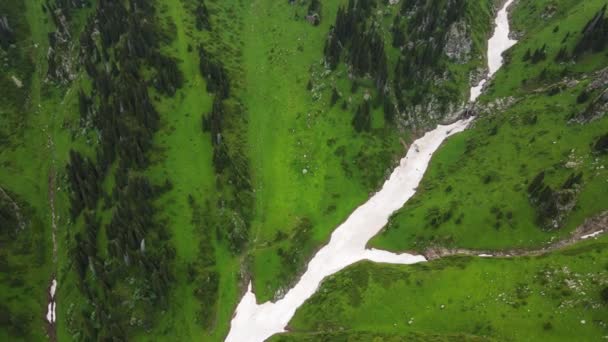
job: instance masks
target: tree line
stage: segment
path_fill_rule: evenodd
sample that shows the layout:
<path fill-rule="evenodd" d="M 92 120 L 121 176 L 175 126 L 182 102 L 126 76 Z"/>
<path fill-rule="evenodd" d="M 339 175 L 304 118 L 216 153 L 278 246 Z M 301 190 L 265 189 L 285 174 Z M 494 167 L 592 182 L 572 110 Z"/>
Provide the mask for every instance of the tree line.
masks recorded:
<path fill-rule="evenodd" d="M 447 89 L 443 99 L 439 93 L 433 90 L 434 77 L 449 72 L 446 65 L 443 50 L 446 42 L 448 30 L 453 23 L 465 19 L 467 5 L 465 0 L 443 1 L 407 0 L 402 3 L 399 14 L 395 17 L 392 28 L 393 38 L 393 46 L 402 49 L 399 58 L 394 68 L 394 75 L 393 86 L 399 110 L 404 110 L 421 104 L 428 100 L 431 94 L 446 102 L 461 97 L 456 89 Z M 409 16 L 408 20 L 402 19 Z"/>
<path fill-rule="evenodd" d="M 234 142 L 234 135 L 242 134 L 230 130 L 228 126 L 232 127 L 232 130 L 242 127 L 245 113 L 245 108 L 240 99 L 233 94 L 229 73 L 226 67 L 216 54 L 208 51 L 202 43 L 199 47 L 200 71 L 206 82 L 207 91 L 213 95 L 213 104 L 210 112 L 202 115 L 202 131 L 210 133 L 211 143 L 213 147 L 213 164 L 218 176 L 218 184 L 221 188 L 224 195 L 217 204 L 219 208 L 228 209 L 240 218 L 232 221 L 241 223 L 224 225 L 218 237 L 226 239 L 230 250 L 234 253 L 240 253 L 249 239 L 249 229 L 253 206 L 253 198 L 250 178 L 249 163 L 242 145 Z"/>
<path fill-rule="evenodd" d="M 465 18 L 467 6 L 465 0 L 443 1 L 411 0 L 402 1 L 399 12 L 394 18 L 390 29 L 391 39 L 387 44 L 399 50 L 399 57 L 394 65 L 389 65 L 383 31 L 372 16 L 380 7 L 378 0 L 350 0 L 347 5 L 339 7 L 335 22 L 331 27 L 324 46 L 325 60 L 331 69 L 335 69 L 342 63 L 346 63 L 355 76 L 360 77 L 372 76 L 380 98 L 378 103 L 383 104 L 384 115 L 388 122 L 393 122 L 397 111 L 407 111 L 423 103 L 433 96 L 445 104 L 462 96 L 457 89 L 448 88 L 437 91 L 433 88 L 436 77 L 449 71 L 443 57 L 448 29 L 454 23 Z M 352 121 L 354 129 L 359 132 L 367 130 L 368 125 L 364 105 L 358 107 Z M 388 69 L 394 69 L 393 78 L 389 74 Z"/>
<path fill-rule="evenodd" d="M 346 7 L 341 6 L 338 10 L 335 23 L 331 28 L 324 49 L 325 58 L 333 70 L 337 67 L 343 55 L 346 62 L 352 66 L 354 72 L 359 76 L 370 74 L 376 81 L 376 85 L 379 90 L 384 87 L 388 78 L 387 65 L 387 59 L 384 47 L 384 40 L 376 28 L 370 26 L 367 20 L 376 6 L 376 1 L 360 1 L 350 0 Z"/>
<path fill-rule="evenodd" d="M 168 229 L 159 219 L 153 200 L 171 188 L 171 184 L 155 185 L 140 172 L 149 166 L 149 153 L 153 144 L 153 137 L 160 125 L 160 119 L 149 94 L 148 87 L 153 87 L 166 96 L 173 96 L 183 83 L 183 78 L 175 59 L 160 53 L 160 43 L 166 39 L 156 22 L 154 3 L 144 0 L 131 0 L 124 2 L 100 0 L 81 33 L 79 57 L 86 73 L 91 78 L 91 92 L 82 90 L 78 93 L 81 122 L 91 122 L 99 139 L 93 156 L 86 156 L 77 151 L 71 151 L 66 171 L 70 190 L 71 215 L 77 223 L 82 216 L 83 229 L 76 234 L 70 251 L 78 275 L 80 292 L 88 299 L 80 310 L 79 327 L 73 327 L 87 340 L 127 340 L 133 326 L 152 325 L 154 315 L 145 315 L 140 322 L 131 322 L 136 308 L 149 307 L 143 311 L 168 307 L 168 296 L 173 276 L 170 266 L 175 256 Z M 114 164 L 114 184 L 111 195 L 106 193 L 101 184 L 112 175 L 110 171 Z M 111 211 L 110 221 L 103 224 L 96 213 L 102 208 Z M 142 65 L 152 72 L 147 79 L 142 72 Z M 101 242 L 98 237 L 103 230 L 106 238 Z"/>

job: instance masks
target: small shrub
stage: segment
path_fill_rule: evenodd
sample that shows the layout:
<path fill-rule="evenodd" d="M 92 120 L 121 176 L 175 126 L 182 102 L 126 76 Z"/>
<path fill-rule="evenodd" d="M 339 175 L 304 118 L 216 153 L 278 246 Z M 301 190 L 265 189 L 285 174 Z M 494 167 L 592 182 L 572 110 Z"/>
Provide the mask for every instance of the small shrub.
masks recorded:
<path fill-rule="evenodd" d="M 608 153 L 608 133 L 600 137 L 595 143 L 593 147 L 593 150 L 598 153 L 603 154 Z"/>
<path fill-rule="evenodd" d="M 601 299 L 604 304 L 608 304 L 608 285 L 601 290 L 600 295 Z"/>
<path fill-rule="evenodd" d="M 587 102 L 589 98 L 589 93 L 585 90 L 584 90 L 578 95 L 577 99 L 577 103 L 580 104 Z"/>

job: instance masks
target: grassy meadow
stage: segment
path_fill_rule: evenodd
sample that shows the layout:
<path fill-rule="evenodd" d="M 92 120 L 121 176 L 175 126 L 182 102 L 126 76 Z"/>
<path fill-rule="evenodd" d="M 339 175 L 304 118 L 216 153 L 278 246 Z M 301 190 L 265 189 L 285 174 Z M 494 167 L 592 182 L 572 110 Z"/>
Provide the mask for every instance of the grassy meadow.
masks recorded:
<path fill-rule="evenodd" d="M 455 257 L 409 266 L 382 265 L 362 262 L 326 279 L 317 293 L 299 309 L 290 324 L 289 334 L 274 336 L 273 341 L 341 340 L 348 341 L 360 341 L 365 336 L 377 337 L 377 341 L 394 341 L 400 338 L 425 341 L 445 341 L 493 340 L 500 341 L 543 340 L 547 341 L 600 340 L 607 332 L 608 303 L 600 292 L 608 287 L 607 238 L 603 237 L 548 255 L 528 258 L 498 259 L 467 257 Z"/>

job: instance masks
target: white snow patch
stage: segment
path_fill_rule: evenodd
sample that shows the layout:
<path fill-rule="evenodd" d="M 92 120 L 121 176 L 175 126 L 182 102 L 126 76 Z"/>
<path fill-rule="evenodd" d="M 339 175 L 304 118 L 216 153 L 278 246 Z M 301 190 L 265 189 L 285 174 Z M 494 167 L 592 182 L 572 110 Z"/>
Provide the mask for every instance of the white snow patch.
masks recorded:
<path fill-rule="evenodd" d="M 502 56 L 503 52 L 507 50 L 518 42 L 509 38 L 510 30 L 510 25 L 508 19 L 508 8 L 515 0 L 508 0 L 503 7 L 497 14 L 495 22 L 496 27 L 493 35 L 488 42 L 488 55 L 489 77 L 493 76 L 500 68 L 503 64 L 503 58 Z"/>
<path fill-rule="evenodd" d="M 46 318 L 49 323 L 54 324 L 55 322 L 55 310 L 56 304 L 54 300 L 57 287 L 57 282 L 55 278 L 52 279 L 51 285 L 49 289 L 49 293 L 51 298 L 49 304 L 48 302 L 47 313 Z"/>
<path fill-rule="evenodd" d="M 601 230 L 593 233 L 581 236 L 581 239 L 586 239 L 593 238 L 597 236 L 598 236 L 603 233 L 603 230 Z"/>
<path fill-rule="evenodd" d="M 48 306 L 46 318 L 49 323 L 54 324 L 56 320 L 55 308 L 55 304 L 56 303 L 52 302 L 48 304 Z"/>
<path fill-rule="evenodd" d="M 517 41 L 509 38 L 510 28 L 508 17 L 508 8 L 515 0 L 508 0 L 503 7 L 497 14 L 495 21 L 495 30 L 493 35 L 488 42 L 488 66 L 489 72 L 487 78 L 483 80 L 476 86 L 471 89 L 470 100 L 472 103 L 480 96 L 484 85 L 500 68 L 503 64 L 504 61 L 502 55 L 504 52 L 517 43 Z"/>
<path fill-rule="evenodd" d="M 55 296 L 57 286 L 57 282 L 56 279 L 53 279 L 51 284 L 50 291 L 51 298 L 54 298 Z"/>
<path fill-rule="evenodd" d="M 49 323 L 52 323 L 52 302 L 48 304 L 48 306 L 46 318 Z"/>
<path fill-rule="evenodd" d="M 363 254 L 362 258 L 368 260 L 378 263 L 403 264 L 411 264 L 426 261 L 425 257 L 420 255 L 413 255 L 405 253 L 401 254 L 397 254 L 386 251 L 375 249 L 366 249 Z"/>
<path fill-rule="evenodd" d="M 470 102 L 474 102 L 481 94 L 484 86 L 486 82 L 486 79 L 484 79 L 480 81 L 480 83 L 476 86 L 471 88 L 470 95 Z"/>

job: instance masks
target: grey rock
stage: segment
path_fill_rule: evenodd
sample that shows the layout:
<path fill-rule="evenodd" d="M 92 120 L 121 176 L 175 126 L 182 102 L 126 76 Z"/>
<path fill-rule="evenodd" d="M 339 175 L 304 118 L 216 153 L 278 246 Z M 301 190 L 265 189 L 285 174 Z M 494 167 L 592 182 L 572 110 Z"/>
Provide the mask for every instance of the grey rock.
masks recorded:
<path fill-rule="evenodd" d="M 452 24 L 449 29 L 446 39 L 446 43 L 444 47 L 444 53 L 451 59 L 457 63 L 464 64 L 471 59 L 472 41 L 468 33 L 468 28 L 465 22 L 461 20 Z"/>

